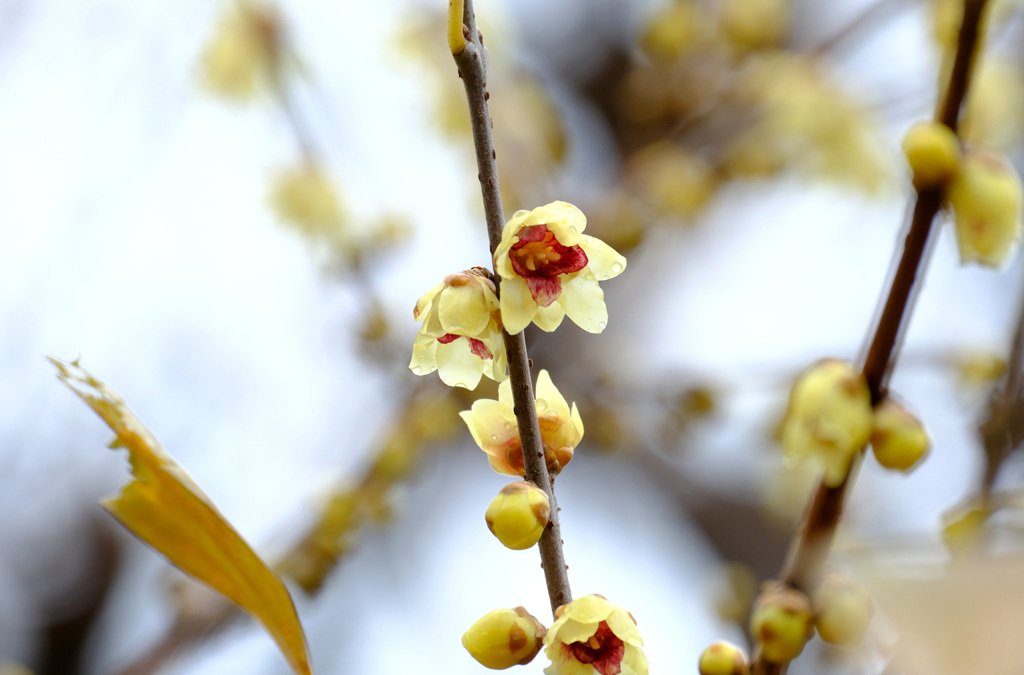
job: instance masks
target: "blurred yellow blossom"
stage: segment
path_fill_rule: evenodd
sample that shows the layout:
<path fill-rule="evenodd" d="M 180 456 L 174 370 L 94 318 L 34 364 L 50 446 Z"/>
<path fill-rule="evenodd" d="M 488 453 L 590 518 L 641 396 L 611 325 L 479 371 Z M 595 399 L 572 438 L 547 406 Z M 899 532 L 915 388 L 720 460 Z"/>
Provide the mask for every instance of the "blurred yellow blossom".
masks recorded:
<path fill-rule="evenodd" d="M 700 675 L 747 675 L 749 671 L 747 660 L 742 650 L 733 644 L 723 641 L 719 641 L 708 647 L 701 655 L 698 666 Z"/>
<path fill-rule="evenodd" d="M 969 143 L 1005 150 L 1020 142 L 1024 136 L 1024 125 L 1020 124 L 1024 116 L 1024 69 L 1017 63 L 986 56 L 978 65 L 976 74 L 972 81 L 960 129 L 962 137 Z"/>
<path fill-rule="evenodd" d="M 496 381 L 504 379 L 507 363 L 494 284 L 482 268 L 475 268 L 450 275 L 420 298 L 414 309 L 414 318 L 423 322 L 414 344 L 410 368 L 416 375 L 425 375 L 437 370 L 444 384 L 475 390 L 483 374 Z"/>
<path fill-rule="evenodd" d="M 470 410 L 460 413 L 478 446 L 487 454 L 491 467 L 500 474 L 514 476 L 525 476 L 524 462 L 518 427 L 514 412 L 511 382 L 507 379 L 499 385 L 498 400 L 482 399 L 475 401 Z M 575 403 L 570 407 L 553 383 L 547 370 L 540 370 L 536 387 L 536 408 L 548 470 L 554 476 L 572 459 L 574 450 L 584 435 L 583 425 Z"/>
<path fill-rule="evenodd" d="M 1020 176 L 1005 157 L 993 152 L 975 150 L 966 154 L 961 170 L 949 186 L 947 199 L 955 214 L 957 237 L 961 262 L 966 263 L 973 262 L 990 267 L 999 267 L 1011 256 L 1021 238 L 1023 193 Z"/>
<path fill-rule="evenodd" d="M 335 241 L 348 235 L 341 201 L 330 179 L 320 166 L 309 162 L 279 172 L 273 181 L 269 198 L 270 206 L 280 219 L 311 239 L 318 240 Z"/>
<path fill-rule="evenodd" d="M 750 621 L 750 634 L 758 646 L 764 659 L 772 663 L 787 663 L 799 655 L 814 631 L 812 606 L 808 597 L 800 591 L 785 586 L 778 582 L 768 582 L 754 606 Z"/>
<path fill-rule="evenodd" d="M 270 6 L 247 0 L 240 0 L 232 4 L 221 19 L 213 39 L 204 52 L 202 59 L 204 85 L 212 92 L 230 99 L 245 100 L 263 89 L 274 86 L 281 65 L 283 28 L 277 10 Z"/>
<path fill-rule="evenodd" d="M 651 58 L 658 61 L 673 61 L 695 46 L 703 32 L 701 24 L 706 20 L 699 4 L 693 0 L 675 0 L 671 4 L 653 15 L 647 21 L 640 39 L 640 44 L 646 54 Z"/>
<path fill-rule="evenodd" d="M 873 427 L 873 414 L 869 390 L 863 376 L 845 361 L 827 359 L 818 362 L 802 374 L 792 388 L 783 435 L 783 445 L 787 459 L 799 462 L 810 461 L 824 470 L 824 481 L 832 487 L 843 481 L 855 455 L 866 447 Z"/>
<path fill-rule="evenodd" d="M 669 141 L 659 141 L 642 149 L 631 158 L 628 169 L 631 180 L 658 214 L 687 219 L 694 217 L 714 194 L 717 187 L 717 180 L 711 167 L 703 158 Z"/>
<path fill-rule="evenodd" d="M 955 176 L 960 167 L 961 159 L 960 145 L 956 135 L 950 128 L 941 123 L 931 121 L 914 124 L 903 139 L 902 148 L 911 171 L 913 185 L 918 190 L 927 189 L 945 184 Z"/>
<path fill-rule="evenodd" d="M 902 471 L 908 471 L 918 465 L 927 453 L 930 445 L 930 439 L 920 420 L 900 403 L 892 398 L 886 398 L 875 409 L 874 427 L 871 434 L 871 443 L 874 456 L 881 465 L 887 468 Z"/>
<path fill-rule="evenodd" d="M 550 627 L 544 640 L 545 654 L 553 663 L 544 671 L 546 675 L 648 675 L 648 661 L 642 649 L 643 641 L 632 615 L 625 609 L 611 603 L 603 596 L 594 594 L 582 597 L 557 609 L 555 623 Z"/>
<path fill-rule="evenodd" d="M 538 620 L 527 612 L 523 607 L 494 609 L 472 625 L 463 636 L 462 643 L 465 649 L 482 665 L 491 669 L 506 669 L 516 665 L 523 665 L 532 661 L 541 648 L 545 630 Z"/>
<path fill-rule="evenodd" d="M 781 44 L 788 34 L 790 21 L 790 0 L 724 0 L 720 4 L 720 23 L 723 33 L 734 46 L 743 50 L 770 47 Z"/>
<path fill-rule="evenodd" d="M 517 211 L 505 226 L 501 242 L 495 253 L 495 269 L 502 278 L 500 302 L 502 319 L 508 332 L 512 334 L 520 332 L 532 321 L 545 331 L 554 331 L 566 315 L 584 330 L 594 333 L 601 333 L 607 325 L 608 316 L 603 292 L 597 282 L 615 277 L 625 269 L 626 260 L 601 240 L 582 234 L 586 226 L 586 218 L 578 208 L 568 203 L 557 201 L 530 211 Z"/>

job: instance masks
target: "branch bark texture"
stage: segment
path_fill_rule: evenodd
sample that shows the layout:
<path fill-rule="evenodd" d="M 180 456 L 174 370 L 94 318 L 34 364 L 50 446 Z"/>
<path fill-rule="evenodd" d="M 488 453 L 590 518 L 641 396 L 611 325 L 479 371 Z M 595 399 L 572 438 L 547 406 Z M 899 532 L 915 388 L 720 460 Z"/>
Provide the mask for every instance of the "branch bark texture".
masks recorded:
<path fill-rule="evenodd" d="M 538 544 L 552 611 L 572 600 L 560 533 L 559 512 L 547 466 L 537 416 L 524 331 L 514 335 L 503 331 L 516 416 L 524 460 L 526 479 L 545 491 L 550 501 L 551 509 L 550 521 Z M 453 47 L 453 56 L 466 91 L 471 118 L 472 130 L 490 248 L 492 258 L 501 241 L 505 221 L 501 197 L 488 101 L 487 80 L 487 52 L 476 25 L 472 0 L 464 0 L 462 17 L 464 46 L 459 52 Z M 494 276 L 500 295 L 500 277 Z M 449 36 L 454 33 L 450 25 Z"/>

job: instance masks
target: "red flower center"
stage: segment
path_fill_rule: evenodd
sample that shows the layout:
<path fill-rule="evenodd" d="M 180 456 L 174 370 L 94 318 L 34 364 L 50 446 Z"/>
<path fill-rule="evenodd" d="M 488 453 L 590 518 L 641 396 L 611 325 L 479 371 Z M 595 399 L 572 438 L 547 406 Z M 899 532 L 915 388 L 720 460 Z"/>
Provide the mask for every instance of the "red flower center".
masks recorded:
<path fill-rule="evenodd" d="M 621 670 L 621 663 L 624 656 L 625 649 L 623 641 L 615 635 L 603 620 L 599 625 L 597 632 L 588 640 L 584 642 L 577 642 L 565 645 L 573 657 L 582 664 L 589 664 L 601 675 L 618 675 Z"/>
<path fill-rule="evenodd" d="M 559 296 L 561 289 L 561 281 L 558 275 L 576 272 L 584 268 L 588 263 L 587 255 L 579 245 L 568 247 L 560 243 L 548 228 L 547 223 L 522 227 L 517 234 L 519 240 L 511 247 L 509 255 L 510 262 L 516 274 L 525 279 L 534 301 L 546 308 Z"/>

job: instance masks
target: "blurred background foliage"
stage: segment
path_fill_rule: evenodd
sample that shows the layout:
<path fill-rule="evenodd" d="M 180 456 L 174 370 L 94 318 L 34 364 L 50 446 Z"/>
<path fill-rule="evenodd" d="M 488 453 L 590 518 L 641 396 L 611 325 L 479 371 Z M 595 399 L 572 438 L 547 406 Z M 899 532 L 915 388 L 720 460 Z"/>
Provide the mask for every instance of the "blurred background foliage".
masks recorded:
<path fill-rule="evenodd" d="M 428 3 L 154 3 L 144 9 L 113 0 L 81 3 L 6 0 L 0 4 L 0 182 L 0 290 L 4 320 L 0 446 L 6 521 L 0 528 L 0 657 L 3 675 L 101 673 L 286 672 L 266 638 L 114 527 L 94 505 L 124 478 L 120 461 L 101 452 L 103 432 L 52 383 L 41 354 L 75 356 L 122 394 L 245 535 L 296 590 L 317 672 L 480 672 L 456 637 L 491 606 L 545 603 L 533 554 L 510 557 L 485 534 L 483 510 L 498 484 L 456 418 L 477 397 L 496 397 L 492 382 L 469 394 L 409 373 L 413 301 L 445 275 L 488 262 L 464 95 L 444 39 L 444 7 Z M 628 273 L 607 287 L 609 332 L 587 343 L 576 328 L 528 335 L 531 356 L 579 406 L 587 430 L 571 469 L 558 479 L 568 559 L 576 593 L 604 592 L 639 617 L 655 673 L 691 668 L 705 642 L 722 634 L 740 643 L 757 584 L 775 574 L 816 476 L 783 464 L 777 441 L 789 385 L 806 363 L 823 356 L 854 358 L 867 331 L 910 190 L 897 140 L 913 120 L 929 116 L 956 32 L 956 0 L 677 0 L 662 2 L 508 0 L 476 7 L 490 57 L 489 90 L 506 212 L 563 199 L 587 213 L 589 231 L 628 256 Z M 1001 499 L 942 512 L 979 494 L 986 454 L 977 426 L 1004 374 L 1019 293 L 1020 265 L 994 275 L 957 267 L 951 247 L 939 244 L 893 384 L 933 431 L 934 456 L 911 476 L 889 475 L 867 460 L 839 537 L 837 564 L 871 577 L 897 570 L 925 583 L 947 564 L 943 541 L 985 538 L 1009 553 L 1019 550 L 1021 466 L 1012 455 L 995 484 Z M 1024 123 L 1024 10 L 1013 0 L 996 0 L 990 19 L 990 42 L 965 114 L 965 137 L 1019 160 Z M 883 672 L 897 638 L 880 628 L 855 655 L 816 644 L 792 672 Z M 995 587 L 968 599 L 977 606 L 1000 594 Z M 912 615 L 905 633 L 933 635 Z M 957 615 L 928 617 L 945 630 Z"/>

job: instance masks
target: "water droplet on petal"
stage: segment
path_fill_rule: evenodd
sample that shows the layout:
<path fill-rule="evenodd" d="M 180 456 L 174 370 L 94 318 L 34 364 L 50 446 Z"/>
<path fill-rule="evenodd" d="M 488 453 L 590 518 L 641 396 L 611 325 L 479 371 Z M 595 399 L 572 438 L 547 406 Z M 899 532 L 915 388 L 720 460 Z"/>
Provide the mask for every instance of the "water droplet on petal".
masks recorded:
<path fill-rule="evenodd" d="M 511 430 L 512 426 L 510 422 L 505 422 L 504 424 L 504 428 L 507 430 Z"/>
<path fill-rule="evenodd" d="M 617 262 L 612 264 L 612 270 L 613 274 L 620 274 L 623 270 L 623 266 L 619 263 Z"/>
<path fill-rule="evenodd" d="M 422 367 L 417 365 L 417 366 L 412 367 L 412 372 L 417 375 L 422 375 L 423 371 Z"/>
<path fill-rule="evenodd" d="M 603 331 L 606 327 L 606 322 L 602 321 L 598 324 L 600 332 L 601 331 Z"/>
<path fill-rule="evenodd" d="M 543 399 L 536 399 L 536 408 L 539 413 L 547 409 L 547 402 Z"/>
<path fill-rule="evenodd" d="M 491 440 L 494 441 L 496 441 L 498 437 L 497 436 L 496 434 L 492 434 L 491 436 Z"/>

